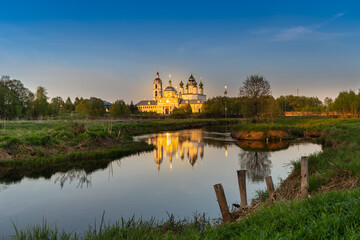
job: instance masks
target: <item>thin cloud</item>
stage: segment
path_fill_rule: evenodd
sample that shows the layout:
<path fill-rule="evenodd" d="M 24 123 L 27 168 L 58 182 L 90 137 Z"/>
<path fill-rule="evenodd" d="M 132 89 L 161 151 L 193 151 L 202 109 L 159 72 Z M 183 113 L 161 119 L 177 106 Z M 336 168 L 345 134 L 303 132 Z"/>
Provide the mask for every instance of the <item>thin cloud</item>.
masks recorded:
<path fill-rule="evenodd" d="M 336 20 L 336 19 L 341 17 L 345 15 L 345 12 L 340 12 L 342 13 L 338 13 L 334 15 L 333 16 L 331 20 L 333 21 Z"/>
<path fill-rule="evenodd" d="M 299 37 L 310 34 L 313 30 L 311 28 L 303 26 L 295 26 L 290 28 L 281 30 L 280 33 L 276 34 L 274 38 L 275 40 L 282 41 L 286 41 L 298 39 Z"/>
<path fill-rule="evenodd" d="M 344 34 L 334 33 L 326 33 L 319 31 L 319 29 L 332 22 L 345 15 L 345 12 L 341 12 L 334 15 L 330 18 L 320 23 L 315 24 L 307 26 L 300 25 L 278 30 L 263 30 L 251 32 L 255 34 L 260 35 L 268 33 L 272 41 L 293 41 L 303 39 L 327 39 L 341 36 Z"/>

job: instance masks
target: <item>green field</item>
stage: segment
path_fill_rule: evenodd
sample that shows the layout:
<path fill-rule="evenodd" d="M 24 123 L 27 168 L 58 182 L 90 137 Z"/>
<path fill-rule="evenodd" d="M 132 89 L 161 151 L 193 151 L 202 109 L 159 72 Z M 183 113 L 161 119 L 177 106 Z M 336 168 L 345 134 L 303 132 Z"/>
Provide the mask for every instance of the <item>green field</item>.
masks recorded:
<path fill-rule="evenodd" d="M 65 120 L 49 121 L 13 121 L 3 123 L 0 132 L 0 182 L 4 183 L 18 181 L 25 177 L 37 178 L 41 176 L 50 177 L 57 172 L 65 172 L 73 168 L 82 169 L 88 172 L 101 168 L 106 168 L 109 162 L 119 158 L 144 151 L 151 151 L 155 147 L 144 142 L 133 141 L 133 136 L 142 134 L 183 129 L 188 128 L 196 128 L 204 126 L 224 124 L 236 124 L 238 120 L 212 119 L 154 120 L 140 121 L 116 121 L 109 119 L 107 120 L 87 120 L 69 121 Z"/>

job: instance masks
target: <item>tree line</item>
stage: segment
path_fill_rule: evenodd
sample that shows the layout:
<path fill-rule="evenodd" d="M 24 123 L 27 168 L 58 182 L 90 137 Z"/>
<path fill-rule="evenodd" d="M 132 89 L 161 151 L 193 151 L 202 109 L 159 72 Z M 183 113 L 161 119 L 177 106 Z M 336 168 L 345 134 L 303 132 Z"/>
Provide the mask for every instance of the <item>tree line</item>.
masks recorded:
<path fill-rule="evenodd" d="M 55 117 L 62 113 L 79 113 L 87 117 L 100 117 L 106 114 L 117 117 L 118 116 L 127 116 L 138 111 L 137 107 L 132 102 L 128 105 L 122 100 L 118 100 L 113 103 L 110 108 L 106 108 L 104 101 L 98 98 L 94 97 L 87 99 L 76 97 L 73 103 L 69 96 L 65 101 L 59 96 L 50 99 L 47 95 L 47 90 L 41 86 L 38 87 L 35 93 L 26 88 L 20 80 L 10 79 L 10 76 L 2 76 L 0 80 L 0 118 L 5 120 L 18 119 L 40 119 L 52 117 Z"/>
<path fill-rule="evenodd" d="M 256 121 L 261 118 L 272 118 L 280 116 L 287 112 L 298 111 L 302 112 L 325 113 L 335 112 L 347 117 L 360 117 L 360 90 L 357 94 L 353 90 L 347 91 L 342 91 L 335 99 L 327 98 L 323 102 L 316 97 L 297 96 L 291 95 L 281 96 L 275 99 L 271 94 L 271 88 L 270 84 L 263 76 L 257 75 L 251 75 L 246 78 L 239 90 L 237 97 L 218 96 L 209 99 L 204 103 L 202 112 L 196 116 L 203 117 L 251 117 Z M 2 76 L 0 80 L 0 118 L 8 120 L 15 119 L 39 119 L 55 117 L 62 113 L 78 113 L 87 117 L 101 117 L 107 115 L 116 117 L 123 116 L 128 116 L 132 114 L 140 114 L 137 108 L 132 101 L 128 105 L 122 100 L 118 100 L 111 104 L 111 107 L 106 105 L 102 99 L 94 97 L 87 99 L 76 97 L 73 102 L 69 96 L 65 101 L 59 96 L 50 99 L 45 88 L 40 85 L 34 93 L 24 86 L 20 80 L 12 79 L 8 76 Z M 190 105 L 187 105 L 173 110 L 171 117 L 175 118 L 185 118 L 193 115 Z"/>
<path fill-rule="evenodd" d="M 251 117 L 257 120 L 260 118 L 272 118 L 284 115 L 285 112 L 309 112 L 317 114 L 321 114 L 321 113 L 341 115 L 344 117 L 360 117 L 360 91 L 356 94 L 353 90 L 340 92 L 338 96 L 334 100 L 330 98 L 325 98 L 323 102 L 316 97 L 297 96 L 291 95 L 281 96 L 275 99 L 271 94 L 270 84 L 263 76 L 255 75 L 251 75 L 243 82 L 243 86 L 239 90 L 238 97 L 233 97 L 219 96 L 208 99 L 204 104 L 202 114 L 208 117 L 223 117 L 226 115 L 229 117 Z"/>

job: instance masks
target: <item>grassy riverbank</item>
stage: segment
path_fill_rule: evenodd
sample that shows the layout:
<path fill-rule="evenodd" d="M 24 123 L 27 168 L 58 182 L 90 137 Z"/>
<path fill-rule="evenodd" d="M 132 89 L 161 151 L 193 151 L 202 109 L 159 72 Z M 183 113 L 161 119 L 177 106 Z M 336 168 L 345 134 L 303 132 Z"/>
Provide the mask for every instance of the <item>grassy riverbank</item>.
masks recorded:
<path fill-rule="evenodd" d="M 74 168 L 83 169 L 87 171 L 91 171 L 95 169 L 105 168 L 110 161 L 126 156 L 144 151 L 149 151 L 153 149 L 153 146 L 147 143 L 133 141 L 133 136 L 142 134 L 176 130 L 190 128 L 195 128 L 212 125 L 219 125 L 223 124 L 236 123 L 238 120 L 212 119 L 154 120 L 137 121 L 114 121 L 110 119 L 108 120 L 58 121 L 17 121 L 5 122 L 0 130 L 0 182 L 12 182 L 21 180 L 25 176 L 36 178 L 42 176 L 50 176 L 57 172 L 64 172 Z"/>
<path fill-rule="evenodd" d="M 298 162 L 294 163 L 294 169 L 290 176 L 282 183 L 277 192 L 283 199 L 272 205 L 265 204 L 256 211 L 238 223 L 224 224 L 217 227 L 211 226 L 207 221 L 196 219 L 190 222 L 176 221 L 172 218 L 164 223 L 157 223 L 153 221 L 142 222 L 126 221 L 119 223 L 114 223 L 104 226 L 99 231 L 99 226 L 84 233 L 64 233 L 57 238 L 53 237 L 58 233 L 53 227 L 39 226 L 18 232 L 16 239 L 164 239 L 289 239 L 358 239 L 360 235 L 360 188 L 360 119 L 279 119 L 270 124 L 266 123 L 239 125 L 235 129 L 253 129 L 266 131 L 272 129 L 296 132 L 298 136 L 312 135 L 318 135 L 324 146 L 323 152 L 309 156 L 309 169 L 310 193 L 312 197 L 305 200 L 294 200 L 298 195 L 300 188 L 300 166 Z M 134 129 L 132 134 L 142 130 Z"/>
<path fill-rule="evenodd" d="M 323 143 L 324 147 L 323 152 L 309 156 L 309 186 L 310 194 L 331 190 L 346 189 L 360 185 L 360 119 L 279 119 L 269 124 L 266 123 L 238 125 L 235 129 L 240 130 L 266 131 L 270 129 L 282 130 L 301 136 L 320 136 L 319 140 Z M 300 162 L 294 163 L 294 171 L 284 183 L 280 189 L 285 197 L 289 199 L 295 198 L 298 193 L 300 185 L 298 180 L 300 177 Z"/>
<path fill-rule="evenodd" d="M 280 202 L 273 205 L 266 205 L 239 223 L 236 222 L 215 227 L 210 225 L 205 219 L 198 216 L 190 221 L 176 220 L 171 215 L 168 221 L 161 223 L 154 221 L 144 221 L 124 220 L 115 223 L 94 227 L 83 233 L 68 233 L 62 232 L 53 226 L 49 226 L 45 224 L 34 226 L 24 230 L 18 230 L 14 239 L 118 239 L 212 239 L 329 239 L 358 239 L 360 235 L 360 223 L 359 219 L 360 213 L 360 189 L 350 191 L 340 191 L 317 195 L 306 200 L 296 200 L 289 203 L 285 202 Z"/>
<path fill-rule="evenodd" d="M 18 164 L 18 160 L 42 159 L 48 157 L 55 156 L 60 157 L 81 152 L 85 158 L 90 158 L 85 153 L 92 155 L 97 152 L 107 152 L 110 149 L 116 149 L 123 146 L 132 147 L 129 143 L 133 143 L 132 136 L 163 131 L 169 131 L 190 128 L 196 128 L 204 126 L 226 124 L 230 122 L 236 122 L 236 120 L 193 119 L 177 120 L 160 120 L 138 121 L 114 121 L 110 120 L 68 121 L 20 121 L 6 122 L 0 130 L 0 165 L 14 163 Z"/>

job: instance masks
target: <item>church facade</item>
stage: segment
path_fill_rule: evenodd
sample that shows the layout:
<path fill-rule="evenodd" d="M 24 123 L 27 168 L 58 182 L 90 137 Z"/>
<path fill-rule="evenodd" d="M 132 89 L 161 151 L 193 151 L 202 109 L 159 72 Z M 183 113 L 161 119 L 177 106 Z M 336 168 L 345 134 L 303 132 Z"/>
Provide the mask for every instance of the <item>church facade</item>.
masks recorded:
<path fill-rule="evenodd" d="M 179 92 L 172 86 L 172 82 L 170 79 L 168 86 L 163 89 L 162 81 L 159 76 L 159 73 L 157 72 L 155 80 L 153 82 L 153 100 L 143 100 L 136 104 L 139 111 L 146 112 L 154 112 L 160 114 L 170 114 L 174 109 L 190 104 L 193 113 L 200 113 L 202 109 L 203 104 L 206 100 L 206 95 L 204 95 L 203 84 L 201 81 L 198 86 L 196 81 L 193 75 L 190 76 L 184 88 L 184 83 L 181 81 L 179 85 Z"/>

